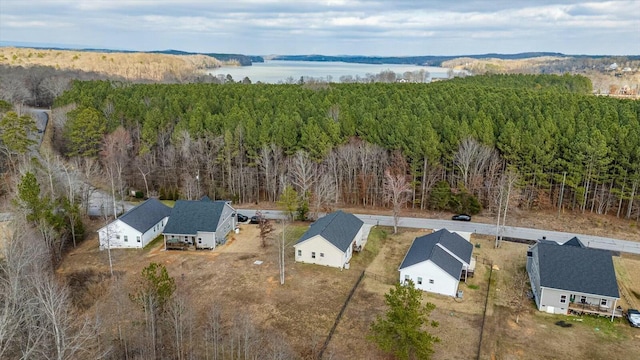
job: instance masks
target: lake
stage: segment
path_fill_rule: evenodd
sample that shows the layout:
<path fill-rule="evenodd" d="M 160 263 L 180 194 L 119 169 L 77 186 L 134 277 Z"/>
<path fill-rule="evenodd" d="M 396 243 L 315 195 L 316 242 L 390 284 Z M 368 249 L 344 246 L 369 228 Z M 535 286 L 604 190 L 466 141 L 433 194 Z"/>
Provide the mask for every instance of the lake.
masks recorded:
<path fill-rule="evenodd" d="M 302 77 L 308 77 L 325 80 L 329 79 L 334 82 L 339 82 L 341 77 L 346 76 L 365 78 L 369 74 L 378 74 L 383 71 L 392 71 L 399 75 L 408 72 L 416 72 L 422 70 L 429 73 L 429 78 L 447 78 L 448 68 L 411 65 L 377 64 L 362 64 L 339 62 L 288 61 L 278 60 L 270 60 L 263 63 L 255 63 L 251 66 L 241 66 L 223 67 L 207 71 L 208 73 L 217 76 L 231 75 L 236 82 L 248 77 L 254 83 L 259 81 L 265 83 L 280 83 L 289 80 L 297 81 Z"/>

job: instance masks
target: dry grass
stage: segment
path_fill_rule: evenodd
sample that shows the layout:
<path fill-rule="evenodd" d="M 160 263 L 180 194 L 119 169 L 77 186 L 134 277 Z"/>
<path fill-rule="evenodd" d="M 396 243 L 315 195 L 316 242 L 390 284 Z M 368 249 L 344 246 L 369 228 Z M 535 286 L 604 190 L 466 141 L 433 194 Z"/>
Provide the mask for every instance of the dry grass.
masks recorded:
<path fill-rule="evenodd" d="M 248 312 L 257 327 L 282 335 L 298 354 L 309 354 L 312 346 L 323 342 L 350 290 L 359 275 L 358 271 L 343 271 L 333 268 L 295 263 L 292 248 L 286 253 L 286 282 L 280 286 L 279 279 L 277 247 L 273 244 L 265 248 L 260 247 L 257 225 L 241 225 L 240 234 L 233 234 L 227 243 L 213 251 L 164 251 L 160 241 L 143 250 L 124 249 L 112 250 L 114 269 L 121 274 L 131 291 L 135 279 L 142 269 L 151 262 L 161 263 L 167 267 L 170 275 L 176 279 L 179 291 L 188 292 L 201 314 L 213 303 L 218 303 L 226 313 Z M 98 250 L 97 239 L 93 238 L 86 241 L 68 255 L 59 270 L 60 274 L 66 277 L 91 270 L 100 273 L 108 272 L 107 252 Z M 261 265 L 254 265 L 255 260 L 264 261 Z M 279 236 L 280 229 L 276 227 L 275 237 Z"/>
<path fill-rule="evenodd" d="M 130 283 L 150 261 L 163 263 L 177 282 L 180 290 L 190 293 L 200 311 L 216 301 L 227 311 L 241 310 L 249 313 L 259 327 L 282 335 L 301 357 L 309 357 L 324 341 L 352 286 L 363 268 L 369 273 L 356 291 L 325 353 L 326 358 L 347 359 L 376 359 L 385 357 L 366 338 L 370 323 L 385 311 L 384 296 L 398 276 L 397 268 L 414 238 L 423 235 L 425 231 L 402 229 L 397 235 L 390 235 L 391 228 L 379 228 L 372 231 L 379 240 L 367 244 L 365 252 L 355 255 L 351 270 L 341 271 L 337 269 L 293 262 L 293 249 L 287 252 L 286 283 L 279 285 L 276 245 L 261 249 L 256 225 L 242 225 L 240 234 L 234 234 L 228 242 L 214 251 L 163 251 L 160 241 L 145 250 L 116 250 L 112 252 L 116 269 Z M 434 359 L 468 359 L 477 357 L 490 265 L 495 264 L 499 270 L 494 271 L 481 353 L 483 359 L 530 359 L 571 357 L 586 358 L 632 358 L 640 349 L 639 332 L 621 320 L 611 323 L 604 319 L 585 317 L 579 322 L 572 317 L 556 316 L 538 312 L 532 302 L 527 303 L 517 324 L 514 311 L 510 305 L 515 270 L 524 266 L 527 245 L 505 242 L 495 250 L 493 238 L 473 235 L 474 255 L 478 260 L 475 276 L 460 286 L 465 296 L 461 299 L 425 293 L 422 300 L 437 304 L 431 318 L 440 322 L 440 327 L 430 330 L 442 340 L 435 347 Z M 59 272 L 66 276 L 93 269 L 88 275 L 96 277 L 108 270 L 107 253 L 97 251 L 97 239 L 90 239 L 67 256 Z M 632 294 L 640 294 L 640 256 L 624 256 L 614 260 L 620 283 Z M 97 301 L 106 290 L 95 285 L 85 299 Z M 562 319 L 573 324 L 572 328 L 562 328 L 553 324 Z M 297 233 L 301 233 L 308 224 L 298 224 Z M 253 265 L 256 260 L 263 261 L 262 265 Z M 276 238 L 280 229 L 276 228 Z"/>
<path fill-rule="evenodd" d="M 168 78 L 179 79 L 185 78 L 201 70 L 222 66 L 221 62 L 214 58 L 203 55 L 176 55 L 141 53 L 91 52 L 67 50 L 41 49 L 6 47 L 0 47 L 0 63 L 12 66 L 48 66 L 58 69 L 87 71 L 100 73 L 110 76 L 116 76 L 131 80 L 138 80 L 161 81 Z"/>

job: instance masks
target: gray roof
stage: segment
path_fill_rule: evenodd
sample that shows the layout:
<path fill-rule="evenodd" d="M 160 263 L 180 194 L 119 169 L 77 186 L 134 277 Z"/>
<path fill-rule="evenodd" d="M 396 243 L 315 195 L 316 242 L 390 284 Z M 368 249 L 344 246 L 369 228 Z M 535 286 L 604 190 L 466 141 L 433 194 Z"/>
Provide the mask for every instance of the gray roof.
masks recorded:
<path fill-rule="evenodd" d="M 429 260 L 441 268 L 455 278 L 459 278 L 463 265 L 458 259 L 442 248 L 446 249 L 453 254 L 467 263 L 470 263 L 473 245 L 456 233 L 452 233 L 445 229 L 441 229 L 433 233 L 415 238 L 402 263 L 399 269 L 402 269 Z"/>
<path fill-rule="evenodd" d="M 363 225 L 363 221 L 351 214 L 340 211 L 336 211 L 325 216 L 312 223 L 309 228 L 295 244 L 301 243 L 317 235 L 321 236 L 339 249 L 344 252 L 349 248 L 356 235 Z"/>
<path fill-rule="evenodd" d="M 121 221 L 135 229 L 143 233 L 150 229 L 164 218 L 169 216 L 171 212 L 171 208 L 162 203 L 156 199 L 152 198 L 133 208 L 118 218 Z"/>
<path fill-rule="evenodd" d="M 178 200 L 175 204 L 163 233 L 168 234 L 182 234 L 195 235 L 198 231 L 209 232 L 216 232 L 220 218 L 226 203 L 225 201 L 198 201 Z"/>
<path fill-rule="evenodd" d="M 543 243 L 536 244 L 537 251 L 533 251 L 534 256 L 537 256 L 540 274 L 540 285 L 544 287 L 610 297 L 619 298 L 617 281 L 610 251 L 574 246 L 562 246 Z"/>
<path fill-rule="evenodd" d="M 562 245 L 573 246 L 584 248 L 585 247 L 584 245 L 577 237 L 573 237 L 573 238 L 569 240 L 562 244 Z"/>

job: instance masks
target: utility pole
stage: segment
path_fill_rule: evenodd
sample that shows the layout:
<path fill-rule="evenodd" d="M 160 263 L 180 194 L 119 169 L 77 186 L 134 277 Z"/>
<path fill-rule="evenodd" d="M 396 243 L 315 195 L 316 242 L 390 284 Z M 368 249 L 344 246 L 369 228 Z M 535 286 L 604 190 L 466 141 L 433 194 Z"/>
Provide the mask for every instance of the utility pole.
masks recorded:
<path fill-rule="evenodd" d="M 282 232 L 281 247 L 279 255 L 280 271 L 280 281 L 281 285 L 284 285 L 285 281 L 285 219 L 282 219 Z"/>

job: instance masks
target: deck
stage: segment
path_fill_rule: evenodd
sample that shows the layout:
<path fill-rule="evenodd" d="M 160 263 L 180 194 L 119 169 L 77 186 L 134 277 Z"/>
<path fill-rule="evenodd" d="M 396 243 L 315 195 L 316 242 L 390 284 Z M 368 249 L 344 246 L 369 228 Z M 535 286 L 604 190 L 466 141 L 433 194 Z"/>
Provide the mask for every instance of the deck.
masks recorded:
<path fill-rule="evenodd" d="M 569 311 L 570 313 L 582 315 L 583 314 L 602 316 L 612 316 L 612 309 L 609 307 L 604 307 L 596 305 L 585 304 L 579 303 L 569 303 Z M 621 307 L 618 307 L 613 314 L 614 317 L 622 317 L 623 315 Z"/>

